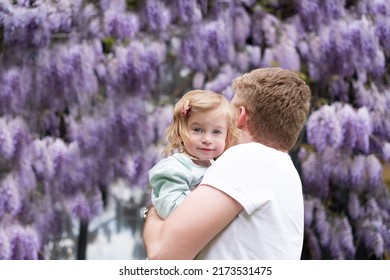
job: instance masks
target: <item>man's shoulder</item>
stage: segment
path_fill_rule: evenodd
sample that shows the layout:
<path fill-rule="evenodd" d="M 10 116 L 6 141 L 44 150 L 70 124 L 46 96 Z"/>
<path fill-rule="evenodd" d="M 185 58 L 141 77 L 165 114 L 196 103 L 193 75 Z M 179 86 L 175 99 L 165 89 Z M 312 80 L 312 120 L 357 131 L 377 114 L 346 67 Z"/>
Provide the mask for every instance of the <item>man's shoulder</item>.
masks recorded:
<path fill-rule="evenodd" d="M 244 153 L 252 154 L 253 153 L 260 153 L 264 155 L 271 155 L 273 154 L 286 155 L 287 153 L 280 151 L 276 149 L 257 142 L 250 142 L 248 143 L 244 143 L 233 146 L 229 148 L 226 152 L 230 151 L 230 153 L 237 153 L 242 155 Z"/>
<path fill-rule="evenodd" d="M 260 151 L 265 146 L 259 143 L 255 142 L 249 142 L 251 143 L 246 143 L 238 144 L 234 146 L 231 147 L 224 152 L 227 154 L 241 154 L 242 156 L 242 153 L 252 153 L 256 151 Z"/>

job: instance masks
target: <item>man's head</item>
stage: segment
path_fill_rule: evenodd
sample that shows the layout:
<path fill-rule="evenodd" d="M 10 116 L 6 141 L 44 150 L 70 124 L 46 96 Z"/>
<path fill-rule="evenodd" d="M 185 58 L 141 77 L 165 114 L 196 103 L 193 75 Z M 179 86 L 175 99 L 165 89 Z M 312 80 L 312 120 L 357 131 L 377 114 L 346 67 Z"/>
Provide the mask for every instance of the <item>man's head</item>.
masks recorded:
<path fill-rule="evenodd" d="M 260 68 L 245 74 L 235 79 L 232 84 L 236 94 L 231 102 L 240 109 L 240 114 L 246 112 L 246 128 L 254 140 L 282 151 L 288 151 L 294 146 L 307 118 L 309 112 L 311 95 L 310 89 L 300 77 L 293 71 L 280 68 Z"/>

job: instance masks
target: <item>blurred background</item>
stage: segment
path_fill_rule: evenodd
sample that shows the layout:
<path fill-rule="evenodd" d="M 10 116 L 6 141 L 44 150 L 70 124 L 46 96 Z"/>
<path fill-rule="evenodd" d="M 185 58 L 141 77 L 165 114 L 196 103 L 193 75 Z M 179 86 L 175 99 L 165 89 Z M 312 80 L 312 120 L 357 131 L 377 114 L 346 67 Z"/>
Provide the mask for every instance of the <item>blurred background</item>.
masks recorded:
<path fill-rule="evenodd" d="M 142 241 L 140 209 L 149 202 L 150 192 L 147 185 L 147 172 L 160 158 L 163 132 L 171 120 L 172 106 L 186 91 L 193 89 L 209 89 L 232 98 L 231 79 L 258 67 L 278 66 L 297 71 L 310 87 L 313 95 L 311 112 L 304 130 L 291 155 L 301 175 L 305 199 L 305 238 L 302 259 L 390 259 L 390 71 L 390 1 L 384 0 L 142 0 L 0 0 L 0 259 L 146 259 Z"/>

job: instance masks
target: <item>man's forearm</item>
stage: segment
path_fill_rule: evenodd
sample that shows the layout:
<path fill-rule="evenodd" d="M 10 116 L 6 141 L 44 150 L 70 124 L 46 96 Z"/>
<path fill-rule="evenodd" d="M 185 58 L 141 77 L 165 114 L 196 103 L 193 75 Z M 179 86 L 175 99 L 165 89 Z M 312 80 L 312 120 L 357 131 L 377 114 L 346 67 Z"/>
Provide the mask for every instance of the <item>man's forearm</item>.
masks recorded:
<path fill-rule="evenodd" d="M 148 212 L 145 219 L 144 223 L 144 227 L 143 236 L 145 246 L 148 259 L 154 259 L 158 258 L 157 253 L 159 250 L 158 248 L 161 244 L 161 240 L 159 240 L 160 233 L 164 222 L 158 215 L 156 209 L 153 207 L 151 207 Z"/>
<path fill-rule="evenodd" d="M 196 256 L 211 240 L 237 216 L 243 207 L 236 201 L 224 193 L 212 187 L 206 186 L 202 186 L 191 193 L 171 214 L 165 221 L 161 219 L 154 208 L 150 209 L 145 222 L 143 235 L 148 258 L 151 259 L 176 259 L 174 260 L 194 259 Z"/>

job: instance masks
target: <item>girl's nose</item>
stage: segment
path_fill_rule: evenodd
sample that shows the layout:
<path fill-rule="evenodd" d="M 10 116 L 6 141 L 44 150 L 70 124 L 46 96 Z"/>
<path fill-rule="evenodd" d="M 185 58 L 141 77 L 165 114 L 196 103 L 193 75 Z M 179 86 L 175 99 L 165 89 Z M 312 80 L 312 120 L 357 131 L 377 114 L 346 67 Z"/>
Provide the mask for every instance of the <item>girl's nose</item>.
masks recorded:
<path fill-rule="evenodd" d="M 210 137 L 204 136 L 202 139 L 202 143 L 207 144 L 211 143 L 210 139 L 208 138 Z"/>

